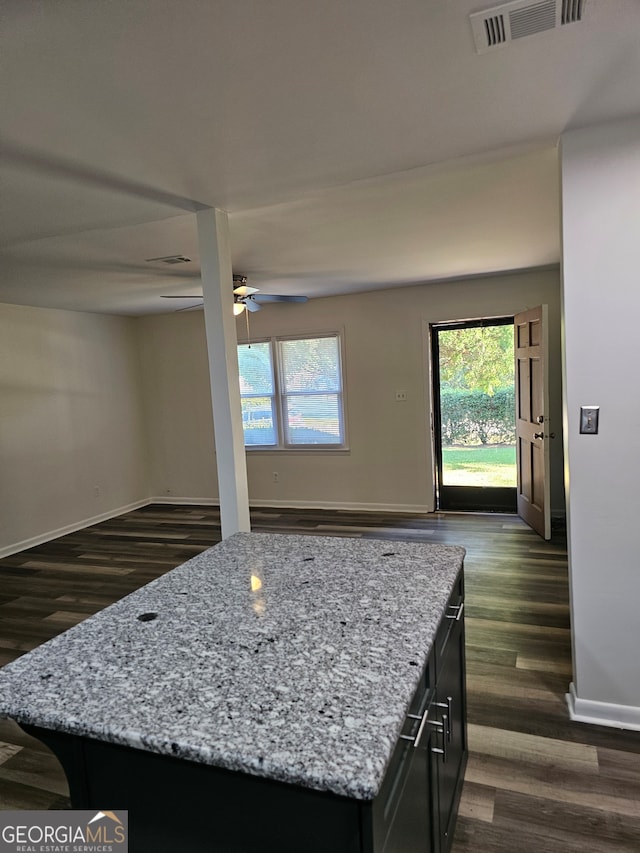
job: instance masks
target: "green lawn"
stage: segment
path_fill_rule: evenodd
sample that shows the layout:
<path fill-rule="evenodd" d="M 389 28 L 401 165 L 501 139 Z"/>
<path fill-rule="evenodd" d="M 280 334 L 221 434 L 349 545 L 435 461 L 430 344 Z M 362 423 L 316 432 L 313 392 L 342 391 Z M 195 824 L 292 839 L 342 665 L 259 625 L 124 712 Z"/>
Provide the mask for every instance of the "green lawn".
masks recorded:
<path fill-rule="evenodd" d="M 516 446 L 500 446 L 483 446 L 463 447 L 453 446 L 443 447 L 443 485 L 494 486 L 516 487 Z"/>

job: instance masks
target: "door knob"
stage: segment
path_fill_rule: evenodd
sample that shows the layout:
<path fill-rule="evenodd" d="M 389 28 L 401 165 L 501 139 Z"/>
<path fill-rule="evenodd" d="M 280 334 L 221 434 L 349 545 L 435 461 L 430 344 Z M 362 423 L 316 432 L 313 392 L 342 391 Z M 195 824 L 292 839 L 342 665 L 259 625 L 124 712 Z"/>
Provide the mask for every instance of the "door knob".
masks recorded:
<path fill-rule="evenodd" d="M 543 415 L 539 415 L 536 419 L 536 422 L 539 424 L 543 424 L 544 422 L 544 417 Z"/>
<path fill-rule="evenodd" d="M 534 433 L 534 439 L 543 439 L 544 437 L 544 433 L 542 432 L 538 433 Z"/>

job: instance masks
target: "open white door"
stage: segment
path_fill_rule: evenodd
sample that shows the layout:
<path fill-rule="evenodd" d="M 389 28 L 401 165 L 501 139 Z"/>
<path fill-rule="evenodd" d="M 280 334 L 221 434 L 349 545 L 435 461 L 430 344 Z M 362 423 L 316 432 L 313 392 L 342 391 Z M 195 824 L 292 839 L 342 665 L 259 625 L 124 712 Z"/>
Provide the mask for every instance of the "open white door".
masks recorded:
<path fill-rule="evenodd" d="M 545 539 L 551 538 L 548 414 L 548 386 L 547 367 L 548 363 L 547 306 L 540 306 L 514 316 L 516 411 L 517 480 L 517 514 Z"/>

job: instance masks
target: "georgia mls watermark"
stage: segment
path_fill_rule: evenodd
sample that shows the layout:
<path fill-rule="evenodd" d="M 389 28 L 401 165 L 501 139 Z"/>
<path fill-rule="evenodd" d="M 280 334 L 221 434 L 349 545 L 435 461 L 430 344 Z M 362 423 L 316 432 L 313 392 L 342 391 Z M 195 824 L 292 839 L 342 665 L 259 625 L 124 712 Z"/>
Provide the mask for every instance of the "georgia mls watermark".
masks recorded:
<path fill-rule="evenodd" d="M 0 853 L 128 853 L 128 812 L 123 810 L 113 811 L 98 811 L 71 810 L 67 811 L 0 811 Z"/>

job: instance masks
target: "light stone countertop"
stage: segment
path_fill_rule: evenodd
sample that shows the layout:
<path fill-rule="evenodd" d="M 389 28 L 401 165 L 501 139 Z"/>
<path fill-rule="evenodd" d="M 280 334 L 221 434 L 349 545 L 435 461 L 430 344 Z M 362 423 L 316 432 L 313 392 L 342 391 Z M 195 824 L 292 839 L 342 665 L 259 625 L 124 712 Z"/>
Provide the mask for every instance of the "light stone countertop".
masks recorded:
<path fill-rule="evenodd" d="M 0 713 L 19 722 L 173 756 L 359 799 L 375 797 L 465 554 L 463 547 L 379 540 L 239 532 L 0 670 Z"/>

